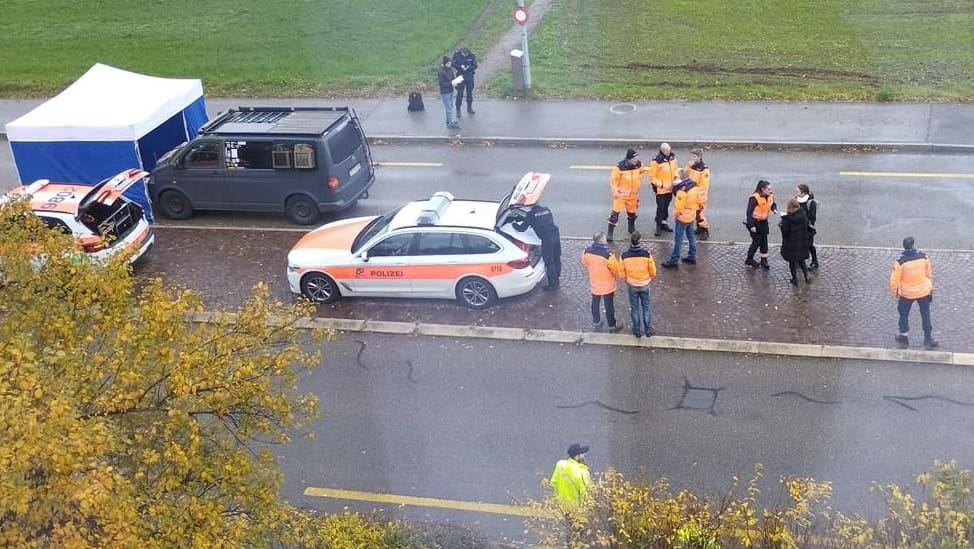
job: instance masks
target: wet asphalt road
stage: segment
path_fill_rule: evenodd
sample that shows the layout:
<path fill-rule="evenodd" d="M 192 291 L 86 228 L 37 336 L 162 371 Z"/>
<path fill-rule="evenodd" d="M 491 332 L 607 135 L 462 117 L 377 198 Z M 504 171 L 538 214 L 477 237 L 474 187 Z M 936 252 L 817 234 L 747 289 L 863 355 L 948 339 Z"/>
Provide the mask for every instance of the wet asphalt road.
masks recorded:
<path fill-rule="evenodd" d="M 323 411 L 314 440 L 299 440 L 276 451 L 287 476 L 283 494 L 294 503 L 325 509 L 370 509 L 374 505 L 300 495 L 309 486 L 508 504 L 542 496 L 539 483 L 571 441 L 590 443 L 589 462 L 596 473 L 613 466 L 629 476 L 668 477 L 674 486 L 714 493 L 726 489 L 733 474 L 747 479 L 755 462 L 765 468 L 765 499 L 777 498 L 777 478 L 785 474 L 834 481 L 834 507 L 844 511 L 877 510 L 880 501 L 868 491 L 873 482 L 908 483 L 935 460 L 956 459 L 962 468 L 974 467 L 974 369 L 956 367 L 717 354 L 545 343 L 348 334 L 324 345 L 322 366 L 308 374 L 301 387 L 319 395 Z M 385 505 L 394 516 L 467 524 L 497 540 L 521 540 L 523 525 L 519 519 L 490 514 Z"/>

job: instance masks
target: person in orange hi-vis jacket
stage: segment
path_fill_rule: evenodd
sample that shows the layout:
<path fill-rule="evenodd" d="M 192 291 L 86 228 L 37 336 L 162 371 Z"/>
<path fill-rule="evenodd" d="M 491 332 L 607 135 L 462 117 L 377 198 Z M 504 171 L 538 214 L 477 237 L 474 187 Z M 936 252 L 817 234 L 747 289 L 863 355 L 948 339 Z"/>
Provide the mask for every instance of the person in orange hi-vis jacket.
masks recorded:
<path fill-rule="evenodd" d="M 614 230 L 618 222 L 620 213 L 623 207 L 626 208 L 628 219 L 628 234 L 635 232 L 635 222 L 637 215 L 641 179 L 648 174 L 648 169 L 642 165 L 638 152 L 633 149 L 628 149 L 624 159 L 613 167 L 610 179 L 610 185 L 613 199 L 612 210 L 608 219 L 607 241 L 612 241 L 614 237 Z"/>
<path fill-rule="evenodd" d="M 696 214 L 696 227 L 695 234 L 699 240 L 707 240 L 709 237 L 709 223 L 704 214 L 707 203 L 710 184 L 711 173 L 709 167 L 704 163 L 702 155 L 702 149 L 691 149 L 690 156 L 690 162 L 687 168 L 689 177 L 693 180 L 698 190 L 698 197 L 700 204 L 699 208 Z"/>
<path fill-rule="evenodd" d="M 937 346 L 938 342 L 933 339 L 930 313 L 933 291 L 931 262 L 925 254 L 915 249 L 915 241 L 913 237 L 906 237 L 903 241 L 903 252 L 894 264 L 889 281 L 891 293 L 898 301 L 899 323 L 899 332 L 894 340 L 902 346 L 908 346 L 909 316 L 912 304 L 916 302 L 920 311 L 925 347 L 932 348 Z"/>
<path fill-rule="evenodd" d="M 593 237 L 593 243 L 583 251 L 581 261 L 587 271 L 589 280 L 591 296 L 591 309 L 593 329 L 597 329 L 603 325 L 600 313 L 600 302 L 604 303 L 606 320 L 610 331 L 615 332 L 622 328 L 616 321 L 614 306 L 614 296 L 616 289 L 616 278 L 621 267 L 619 259 L 610 251 L 605 234 L 598 231 Z"/>
<path fill-rule="evenodd" d="M 660 232 L 673 232 L 668 224 L 669 208 L 672 198 L 672 183 L 677 177 L 678 165 L 669 143 L 661 143 L 658 153 L 649 164 L 649 179 L 655 194 L 657 207 L 655 218 L 656 227 L 654 232 L 654 236 L 660 236 Z"/>

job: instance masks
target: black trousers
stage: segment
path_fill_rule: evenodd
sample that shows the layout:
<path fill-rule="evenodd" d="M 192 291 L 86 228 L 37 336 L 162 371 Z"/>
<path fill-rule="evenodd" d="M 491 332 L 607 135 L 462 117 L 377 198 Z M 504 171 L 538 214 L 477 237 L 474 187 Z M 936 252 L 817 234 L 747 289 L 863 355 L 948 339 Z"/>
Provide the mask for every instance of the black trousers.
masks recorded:
<path fill-rule="evenodd" d="M 474 74 L 464 75 L 464 80 L 456 87 L 455 98 L 455 107 L 459 110 L 463 101 L 464 89 L 466 93 L 467 106 L 468 110 L 472 108 L 472 94 L 474 86 Z"/>
<path fill-rule="evenodd" d="M 766 259 L 768 254 L 768 243 L 769 225 L 767 221 L 756 221 L 756 232 L 751 232 L 749 231 L 752 241 L 747 254 L 747 259 L 753 259 L 755 252 L 760 250 L 760 256 L 762 259 Z"/>
<path fill-rule="evenodd" d="M 558 287 L 560 278 L 561 268 L 561 250 L 560 239 L 542 240 L 541 252 L 546 268 L 546 272 L 547 282 L 549 287 Z"/>
<path fill-rule="evenodd" d="M 656 196 L 656 202 L 657 206 L 655 218 L 655 223 L 660 223 L 665 222 L 668 218 L 669 212 L 669 208 L 672 198 L 672 193 L 662 195 L 658 194 Z"/>
<path fill-rule="evenodd" d="M 592 295 L 591 304 L 591 308 L 593 324 L 597 324 L 601 321 L 600 310 L 600 301 L 604 302 L 605 314 L 608 326 L 611 327 L 616 327 L 616 320 L 614 306 L 614 292 L 603 295 Z"/>

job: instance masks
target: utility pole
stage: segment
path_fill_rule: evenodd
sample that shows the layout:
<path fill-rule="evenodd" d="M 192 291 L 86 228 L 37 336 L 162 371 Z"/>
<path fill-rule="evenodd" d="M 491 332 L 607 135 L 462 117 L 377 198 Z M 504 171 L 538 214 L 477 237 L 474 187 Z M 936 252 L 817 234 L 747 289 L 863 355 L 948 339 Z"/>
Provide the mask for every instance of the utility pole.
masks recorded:
<path fill-rule="evenodd" d="M 528 36 L 526 24 L 527 18 L 527 13 L 525 9 L 524 0 L 517 0 L 518 9 L 515 13 L 518 11 L 523 11 L 525 20 L 521 21 L 516 18 L 516 20 L 521 26 L 521 47 L 523 54 L 522 66 L 525 89 L 531 89 L 531 81 L 530 60 L 528 48 Z"/>

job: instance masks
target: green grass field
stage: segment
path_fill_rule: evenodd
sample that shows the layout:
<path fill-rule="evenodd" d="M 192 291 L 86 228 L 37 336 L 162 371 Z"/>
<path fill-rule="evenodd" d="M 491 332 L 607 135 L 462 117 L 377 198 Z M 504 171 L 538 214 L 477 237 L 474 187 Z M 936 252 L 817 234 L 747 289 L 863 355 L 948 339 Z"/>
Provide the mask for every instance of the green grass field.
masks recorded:
<path fill-rule="evenodd" d="M 535 92 L 543 96 L 584 96 L 641 99 L 737 99 L 974 100 L 974 3 L 970 0 L 670 0 L 649 2 L 641 0 L 563 0 L 546 17 L 530 44 Z"/>
<path fill-rule="evenodd" d="M 480 52 L 505 31 L 511 16 L 506 3 L 477 0 L 347 0 L 274 2 L 250 0 L 227 2 L 208 0 L 76 0 L 4 0 L 0 21 L 0 96 L 31 96 L 51 94 L 62 89 L 96 62 L 160 76 L 202 78 L 207 95 L 365 96 L 390 94 L 422 84 L 432 87 L 441 55 L 451 54 L 462 41 Z"/>
<path fill-rule="evenodd" d="M 974 101 L 974 0 L 555 0 L 530 43 L 534 96 L 621 99 L 801 99 Z M 43 96 L 58 92 L 96 62 L 160 76 L 202 78 L 209 96 L 401 96 L 410 89 L 432 90 L 439 57 L 464 42 L 480 55 L 510 27 L 514 0 L 349 0 L 227 3 L 210 0 L 74 1 L 6 0 L 0 20 L 0 96 Z M 480 89 L 501 96 L 510 91 L 511 75 L 506 66 Z"/>

